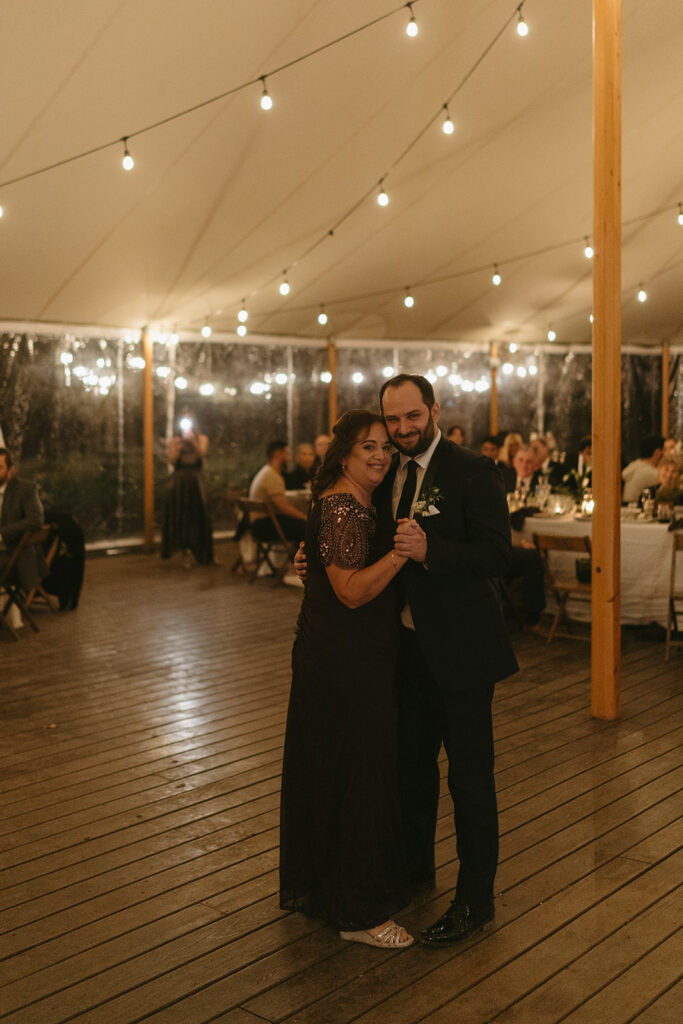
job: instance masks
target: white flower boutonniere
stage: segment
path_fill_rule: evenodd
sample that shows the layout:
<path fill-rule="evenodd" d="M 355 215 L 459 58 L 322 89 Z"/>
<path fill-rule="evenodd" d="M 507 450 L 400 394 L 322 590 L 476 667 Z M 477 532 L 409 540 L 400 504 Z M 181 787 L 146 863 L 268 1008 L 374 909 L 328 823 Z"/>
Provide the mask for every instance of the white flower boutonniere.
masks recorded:
<path fill-rule="evenodd" d="M 443 496 L 438 488 L 433 487 L 421 494 L 419 500 L 415 503 L 414 510 L 414 515 L 425 518 L 431 516 L 440 514 L 440 510 L 437 506 L 441 501 Z"/>

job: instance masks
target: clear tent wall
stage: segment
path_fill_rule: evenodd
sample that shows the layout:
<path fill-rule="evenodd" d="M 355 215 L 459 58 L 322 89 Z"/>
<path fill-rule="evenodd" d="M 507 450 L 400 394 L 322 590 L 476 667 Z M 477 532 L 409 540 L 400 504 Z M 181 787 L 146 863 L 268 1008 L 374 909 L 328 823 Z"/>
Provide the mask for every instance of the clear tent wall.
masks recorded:
<path fill-rule="evenodd" d="M 95 334 L 21 332 L 0 334 L 0 430 L 23 475 L 38 481 L 45 505 L 69 511 L 84 525 L 89 541 L 135 535 L 142 530 L 143 472 L 142 429 L 143 367 L 139 336 L 130 331 Z M 327 345 L 299 339 L 218 340 L 153 343 L 153 366 L 156 507 L 159 512 L 169 470 L 165 448 L 182 412 L 189 408 L 210 445 L 204 473 L 215 527 L 230 526 L 231 506 L 225 490 L 243 488 L 264 461 L 267 442 L 281 438 L 294 445 L 327 431 L 329 388 Z M 338 410 L 362 407 L 377 408 L 378 391 L 384 379 L 398 371 L 427 373 L 442 405 L 441 426 L 462 425 L 467 445 L 477 448 L 489 428 L 491 365 L 489 350 L 460 344 L 344 342 L 337 343 Z M 519 431 L 525 438 L 550 430 L 560 450 L 571 450 L 591 427 L 591 353 L 586 347 L 523 346 L 512 352 L 504 345 L 497 350 L 499 429 Z M 661 429 L 661 351 L 639 349 L 622 355 L 622 452 L 625 461 L 636 456 L 640 438 Z M 679 351 L 671 360 L 669 427 L 677 438 L 683 437 L 683 368 Z"/>

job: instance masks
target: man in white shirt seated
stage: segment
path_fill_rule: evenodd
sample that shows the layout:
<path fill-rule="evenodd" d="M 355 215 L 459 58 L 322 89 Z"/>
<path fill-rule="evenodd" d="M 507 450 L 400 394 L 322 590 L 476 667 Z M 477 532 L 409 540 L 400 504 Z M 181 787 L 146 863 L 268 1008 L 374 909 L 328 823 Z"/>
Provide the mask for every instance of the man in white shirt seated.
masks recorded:
<path fill-rule="evenodd" d="M 627 465 L 622 472 L 622 478 L 624 482 L 622 501 L 626 503 L 638 501 L 644 489 L 658 484 L 659 480 L 657 468 L 663 453 L 663 436 L 652 435 L 643 439 L 640 446 L 640 457 Z"/>
<path fill-rule="evenodd" d="M 517 477 L 507 485 L 509 490 L 515 491 L 526 497 L 534 492 L 539 480 L 539 475 L 536 470 L 536 455 L 531 445 L 521 445 L 513 459 L 513 466 Z"/>
<path fill-rule="evenodd" d="M 274 507 L 281 527 L 288 540 L 304 540 L 306 515 L 288 500 L 285 491 L 285 482 L 283 474 L 290 457 L 290 449 L 285 441 L 273 441 L 267 446 L 267 462 L 255 475 L 250 485 L 249 499 L 259 501 L 269 501 Z M 252 534 L 258 539 L 267 541 L 278 539 L 274 523 L 266 514 L 252 514 L 250 516 L 250 526 Z"/>

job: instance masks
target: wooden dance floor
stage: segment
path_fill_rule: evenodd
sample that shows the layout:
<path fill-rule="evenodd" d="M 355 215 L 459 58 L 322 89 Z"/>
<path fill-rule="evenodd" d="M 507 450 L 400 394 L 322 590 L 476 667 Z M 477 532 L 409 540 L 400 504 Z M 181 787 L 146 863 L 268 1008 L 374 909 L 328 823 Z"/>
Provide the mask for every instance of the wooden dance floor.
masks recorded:
<path fill-rule="evenodd" d="M 0 1020 L 18 1024 L 127 1024 L 138 1021 L 170 1024 L 287 1022 L 291 1024 L 559 1024 L 678 1024 L 683 1003 L 683 797 L 683 657 L 676 650 L 665 665 L 662 643 L 625 636 L 623 657 L 623 716 L 615 725 L 589 718 L 589 645 L 519 636 L 520 674 L 497 687 L 495 718 L 501 834 L 495 928 L 457 949 L 435 951 L 419 945 L 391 954 L 343 942 L 325 925 L 279 911 L 277 893 L 279 778 L 289 679 L 289 656 L 300 591 L 259 580 L 253 586 L 230 574 L 231 547 L 218 547 L 223 566 L 188 570 L 153 556 L 127 555 L 88 562 L 81 609 L 60 616 L 38 611 L 41 632 L 14 643 L 0 636 L 2 739 L 0 750 Z M 456 849 L 447 795 L 443 795 L 437 845 L 438 889 L 398 916 L 414 932 L 445 909 L 457 876 Z"/>

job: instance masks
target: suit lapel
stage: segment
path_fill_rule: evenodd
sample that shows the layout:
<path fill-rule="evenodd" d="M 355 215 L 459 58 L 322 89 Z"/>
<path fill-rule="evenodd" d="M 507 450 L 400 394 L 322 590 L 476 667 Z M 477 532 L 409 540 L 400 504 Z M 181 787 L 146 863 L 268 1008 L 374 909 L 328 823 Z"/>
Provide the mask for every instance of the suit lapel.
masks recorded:
<path fill-rule="evenodd" d="M 449 442 L 442 438 L 436 448 L 430 461 L 423 479 L 418 499 L 428 492 L 434 486 L 434 482 L 440 465 Z"/>

